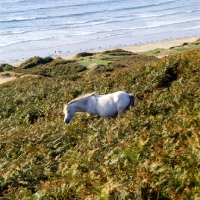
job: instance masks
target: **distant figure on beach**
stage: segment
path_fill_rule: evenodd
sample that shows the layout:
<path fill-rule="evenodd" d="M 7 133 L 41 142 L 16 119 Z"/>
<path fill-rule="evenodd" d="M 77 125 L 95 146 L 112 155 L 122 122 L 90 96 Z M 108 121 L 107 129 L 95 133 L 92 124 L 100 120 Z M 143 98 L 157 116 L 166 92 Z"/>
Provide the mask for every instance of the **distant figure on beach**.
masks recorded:
<path fill-rule="evenodd" d="M 114 117 L 119 114 L 123 114 L 125 111 L 134 106 L 134 96 L 125 92 L 121 91 L 119 91 L 114 93 L 103 95 L 98 95 L 94 93 L 84 95 L 77 98 L 71 101 L 67 104 L 64 107 L 64 116 L 65 114 L 64 121 L 65 123 L 69 123 L 71 119 L 72 119 L 76 112 L 86 112 L 90 114 L 105 117 Z"/>

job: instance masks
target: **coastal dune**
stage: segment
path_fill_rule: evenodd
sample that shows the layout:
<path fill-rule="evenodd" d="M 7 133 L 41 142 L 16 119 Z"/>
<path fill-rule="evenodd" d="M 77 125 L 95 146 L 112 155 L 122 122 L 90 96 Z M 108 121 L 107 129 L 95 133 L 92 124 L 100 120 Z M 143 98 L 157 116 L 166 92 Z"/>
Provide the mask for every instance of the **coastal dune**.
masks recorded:
<path fill-rule="evenodd" d="M 150 51 L 148 50 L 153 50 L 157 48 L 169 49 L 171 47 L 179 46 L 183 44 L 184 43 L 191 43 L 196 41 L 200 37 L 193 37 L 189 38 L 184 38 L 172 40 L 158 42 L 154 43 L 143 44 L 141 45 L 127 46 L 117 47 L 124 50 L 129 51 L 136 53 Z M 11 81 L 16 79 L 16 77 L 1 77 L 0 75 L 0 84 L 2 84 L 6 82 Z M 72 55 L 63 56 L 59 56 L 62 57 L 64 59 L 73 59 L 75 55 L 76 54 L 72 54 Z M 13 66 L 17 67 L 23 62 L 16 62 L 12 63 L 8 63 Z M 106 50 L 112 50 L 113 48 L 111 49 L 106 49 L 96 50 L 93 52 L 102 52 Z"/>
<path fill-rule="evenodd" d="M 181 44 L 186 43 L 190 43 L 194 42 L 200 38 L 198 37 L 192 37 L 188 38 L 183 38 L 172 40 L 163 41 L 152 43 L 137 45 L 129 46 L 125 46 L 117 47 L 123 50 L 130 51 L 136 53 L 147 52 L 145 51 L 153 50 L 157 48 L 160 48 L 167 49 L 171 47 L 183 45 Z M 76 55 L 68 55 L 66 56 L 60 56 L 64 59 L 71 59 Z M 114 48 L 110 49 L 95 50 L 94 52 L 102 52 L 106 50 L 113 50 Z"/>

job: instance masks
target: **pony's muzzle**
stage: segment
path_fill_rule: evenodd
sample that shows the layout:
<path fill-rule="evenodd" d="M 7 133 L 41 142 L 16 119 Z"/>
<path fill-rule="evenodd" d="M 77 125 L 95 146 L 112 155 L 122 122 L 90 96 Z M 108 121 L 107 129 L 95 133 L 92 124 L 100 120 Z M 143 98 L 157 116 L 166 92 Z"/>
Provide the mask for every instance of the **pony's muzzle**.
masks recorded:
<path fill-rule="evenodd" d="M 71 121 L 67 119 L 63 121 L 66 123 L 66 124 L 70 122 Z"/>

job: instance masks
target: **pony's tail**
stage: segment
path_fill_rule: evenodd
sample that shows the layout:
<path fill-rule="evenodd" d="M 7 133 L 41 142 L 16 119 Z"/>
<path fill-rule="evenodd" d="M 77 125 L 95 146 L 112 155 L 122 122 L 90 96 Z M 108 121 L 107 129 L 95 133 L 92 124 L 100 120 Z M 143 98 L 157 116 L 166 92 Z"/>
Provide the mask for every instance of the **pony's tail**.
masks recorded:
<path fill-rule="evenodd" d="M 129 94 L 130 99 L 129 108 L 134 107 L 134 95 L 133 94 Z"/>

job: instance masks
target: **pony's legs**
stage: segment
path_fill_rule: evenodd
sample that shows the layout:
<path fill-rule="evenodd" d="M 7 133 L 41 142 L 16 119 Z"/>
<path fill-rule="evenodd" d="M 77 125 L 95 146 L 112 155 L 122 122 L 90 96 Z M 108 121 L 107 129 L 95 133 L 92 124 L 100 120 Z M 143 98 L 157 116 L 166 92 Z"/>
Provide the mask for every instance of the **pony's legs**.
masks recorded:
<path fill-rule="evenodd" d="M 126 112 L 126 109 L 122 109 L 124 110 L 120 110 L 119 109 L 118 114 L 121 115 Z"/>

